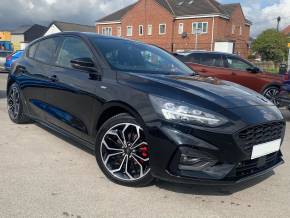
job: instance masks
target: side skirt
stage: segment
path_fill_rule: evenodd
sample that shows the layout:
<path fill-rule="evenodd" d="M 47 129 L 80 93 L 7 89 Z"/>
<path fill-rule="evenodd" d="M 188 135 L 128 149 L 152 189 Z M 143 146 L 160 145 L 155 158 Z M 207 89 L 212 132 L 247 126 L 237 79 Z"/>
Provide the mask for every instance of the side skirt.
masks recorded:
<path fill-rule="evenodd" d="M 59 127 L 49 123 L 44 122 L 34 117 L 31 117 L 30 115 L 30 119 L 31 119 L 37 123 L 60 135 L 61 136 L 63 136 L 69 140 L 73 140 L 75 142 L 79 143 L 84 146 L 92 152 L 94 152 L 95 148 L 95 145 L 70 133 Z"/>

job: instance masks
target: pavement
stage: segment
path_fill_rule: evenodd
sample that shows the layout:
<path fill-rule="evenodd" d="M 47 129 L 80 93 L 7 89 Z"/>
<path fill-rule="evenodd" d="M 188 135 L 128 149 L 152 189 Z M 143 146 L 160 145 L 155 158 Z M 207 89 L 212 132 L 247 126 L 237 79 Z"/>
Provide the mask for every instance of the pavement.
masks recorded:
<path fill-rule="evenodd" d="M 284 110 L 284 114 L 288 122 L 286 137 L 283 146 L 285 164 L 279 167 L 265 177 L 235 186 L 208 186 L 175 184 L 161 181 L 157 181 L 151 186 L 143 188 L 131 188 L 119 186 L 107 180 L 98 167 L 92 153 L 80 145 L 49 130 L 37 124 L 21 125 L 14 124 L 9 120 L 6 110 L 5 88 L 7 74 L 0 74 L 0 205 L 0 218 L 21 217 L 72 217 L 76 218 L 95 217 L 164 217 L 169 218 L 186 217 L 285 217 L 289 217 L 290 211 L 289 203 L 290 197 L 290 113 Z"/>

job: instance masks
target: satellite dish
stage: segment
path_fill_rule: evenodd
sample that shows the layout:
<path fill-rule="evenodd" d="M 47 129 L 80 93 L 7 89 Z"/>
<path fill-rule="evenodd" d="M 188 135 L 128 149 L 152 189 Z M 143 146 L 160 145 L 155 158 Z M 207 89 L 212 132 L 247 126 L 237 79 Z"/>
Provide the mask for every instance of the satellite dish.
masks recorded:
<path fill-rule="evenodd" d="M 186 38 L 188 36 L 187 32 L 183 32 L 181 36 L 183 37 L 181 38 Z"/>

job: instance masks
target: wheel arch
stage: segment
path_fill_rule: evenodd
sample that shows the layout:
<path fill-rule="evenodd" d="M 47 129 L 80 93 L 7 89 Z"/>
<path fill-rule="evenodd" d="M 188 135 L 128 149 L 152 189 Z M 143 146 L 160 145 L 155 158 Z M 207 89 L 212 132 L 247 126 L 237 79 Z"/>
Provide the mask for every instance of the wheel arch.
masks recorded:
<path fill-rule="evenodd" d="M 97 117 L 95 123 L 95 129 L 96 133 L 97 133 L 101 126 L 110 118 L 118 114 L 123 113 L 127 113 L 136 118 L 139 123 L 143 126 L 144 126 L 144 122 L 141 116 L 133 107 L 128 104 L 124 102 L 118 101 L 113 101 L 105 104 Z"/>
<path fill-rule="evenodd" d="M 262 88 L 261 93 L 262 95 L 268 88 L 272 87 L 276 87 L 281 88 L 282 84 L 277 82 L 273 82 L 268 84 L 267 84 Z"/>
<path fill-rule="evenodd" d="M 6 93 L 7 97 L 8 95 L 9 90 L 12 85 L 13 84 L 17 81 L 14 80 L 10 77 L 9 76 L 7 83 L 6 89 Z"/>

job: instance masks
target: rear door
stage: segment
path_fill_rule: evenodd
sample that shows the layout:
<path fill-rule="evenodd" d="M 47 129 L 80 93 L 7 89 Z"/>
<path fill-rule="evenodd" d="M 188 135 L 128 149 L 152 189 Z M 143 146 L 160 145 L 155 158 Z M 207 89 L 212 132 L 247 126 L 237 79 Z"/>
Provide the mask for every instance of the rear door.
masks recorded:
<path fill-rule="evenodd" d="M 101 83 L 91 73 L 84 71 L 72 68 L 71 64 L 71 60 L 79 58 L 89 58 L 95 60 L 92 52 L 88 45 L 81 38 L 72 36 L 64 36 L 56 57 L 54 67 L 51 68 L 50 73 L 50 78 L 52 78 L 50 87 L 48 91 L 48 97 L 49 109 L 47 115 L 48 122 L 66 131 L 87 141 L 92 142 L 91 131 L 93 124 L 94 126 L 93 119 L 101 104 L 101 100 L 96 98 L 96 86 Z"/>
<path fill-rule="evenodd" d="M 47 106 L 46 93 L 50 81 L 49 74 L 51 66 L 51 62 L 56 51 L 58 41 L 57 38 L 49 38 L 38 42 L 30 46 L 23 61 L 18 65 L 18 75 L 22 78 L 17 80 L 21 82 L 20 86 L 26 99 L 28 109 L 31 115 L 35 118 L 45 121 L 44 111 L 45 111 Z"/>

